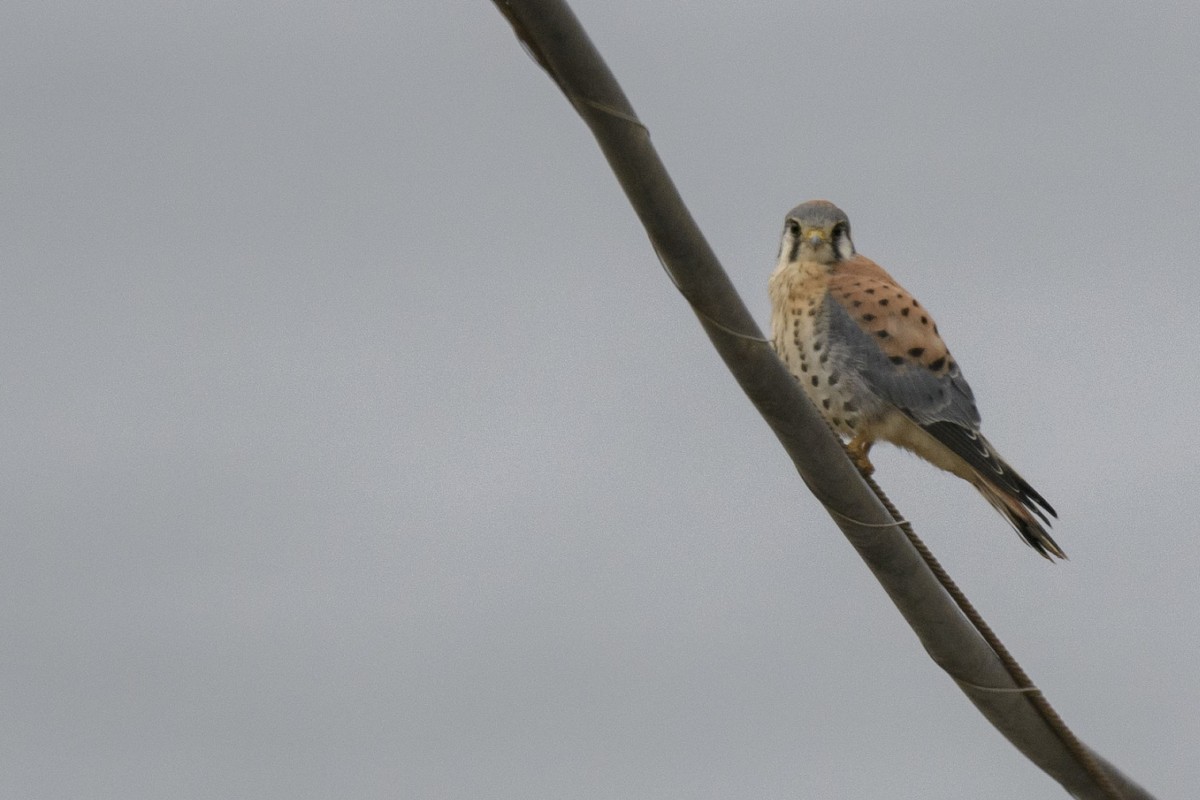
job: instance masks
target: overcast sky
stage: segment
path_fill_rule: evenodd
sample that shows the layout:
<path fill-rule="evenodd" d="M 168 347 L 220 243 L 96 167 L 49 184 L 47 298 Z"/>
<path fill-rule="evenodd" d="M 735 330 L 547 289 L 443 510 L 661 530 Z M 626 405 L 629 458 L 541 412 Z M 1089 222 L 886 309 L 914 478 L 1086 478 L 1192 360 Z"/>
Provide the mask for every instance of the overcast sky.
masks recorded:
<path fill-rule="evenodd" d="M 1064 798 L 1064 793 L 993 730 L 934 664 L 793 469 L 664 274 L 587 130 L 489 2 L 127 3 L 3 3 L 0 16 L 0 796 L 18 798 L 984 798 Z M 1081 738 L 1161 798 L 1200 796 L 1200 424 L 1200 3 L 582 2 L 575 8 L 635 106 L 712 245 L 760 322 L 784 213 L 806 198 L 831 198 L 850 214 L 857 244 L 931 308 L 978 398 L 987 436 L 1061 513 L 1053 534 L 1072 560 L 1053 566 L 1040 559 L 969 486 L 887 446 L 876 449 L 877 477 Z"/>

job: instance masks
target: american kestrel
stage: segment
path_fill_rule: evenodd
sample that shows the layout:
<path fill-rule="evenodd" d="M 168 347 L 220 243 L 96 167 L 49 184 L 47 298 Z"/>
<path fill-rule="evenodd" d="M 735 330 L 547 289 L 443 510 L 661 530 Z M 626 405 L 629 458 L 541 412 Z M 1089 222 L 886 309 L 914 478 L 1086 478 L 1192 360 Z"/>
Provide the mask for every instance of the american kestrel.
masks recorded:
<path fill-rule="evenodd" d="M 859 468 L 870 475 L 869 449 L 877 440 L 887 440 L 970 482 L 1040 555 L 1067 558 L 1044 528 L 1056 511 L 1001 457 L 980 432 L 980 418 L 972 392 L 927 310 L 876 263 L 854 252 L 847 215 L 830 202 L 818 200 L 799 205 L 787 214 L 777 266 L 769 280 L 774 348 L 819 411 L 840 435 L 851 437 L 847 448 Z"/>

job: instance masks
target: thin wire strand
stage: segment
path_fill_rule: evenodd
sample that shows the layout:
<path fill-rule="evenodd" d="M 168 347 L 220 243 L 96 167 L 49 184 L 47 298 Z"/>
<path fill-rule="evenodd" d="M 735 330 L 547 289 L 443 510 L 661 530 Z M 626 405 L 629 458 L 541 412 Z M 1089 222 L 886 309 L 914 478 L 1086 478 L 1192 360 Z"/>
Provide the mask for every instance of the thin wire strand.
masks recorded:
<path fill-rule="evenodd" d="M 866 528 L 900 528 L 909 523 L 904 519 L 898 519 L 890 522 L 878 523 L 870 523 L 856 519 L 837 510 L 827 503 L 817 498 L 829 513 L 841 518 L 855 525 Z"/>
<path fill-rule="evenodd" d="M 639 128 L 649 137 L 650 132 L 647 126 L 635 117 L 611 106 L 592 100 L 574 95 L 570 95 L 573 101 L 578 101 L 602 112 L 635 125 Z"/>
<path fill-rule="evenodd" d="M 771 341 L 763 337 L 744 333 L 736 330 L 715 319 L 698 306 L 683 289 L 674 275 L 669 268 L 657 246 L 652 242 L 652 248 L 664 272 L 682 297 L 686 300 L 695 313 L 703 319 L 724 332 L 734 337 L 771 346 Z"/>
<path fill-rule="evenodd" d="M 1037 686 L 1025 687 L 989 687 L 978 684 L 962 679 L 951 674 L 950 677 L 957 683 L 962 686 L 978 691 L 992 693 L 1041 694 L 1041 690 Z"/>

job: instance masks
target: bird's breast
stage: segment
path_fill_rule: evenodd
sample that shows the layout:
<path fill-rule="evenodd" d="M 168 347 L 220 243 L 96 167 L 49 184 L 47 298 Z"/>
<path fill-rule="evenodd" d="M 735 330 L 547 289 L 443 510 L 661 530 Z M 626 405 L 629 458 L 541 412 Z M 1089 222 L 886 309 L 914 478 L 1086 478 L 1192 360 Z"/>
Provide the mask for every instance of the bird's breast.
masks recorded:
<path fill-rule="evenodd" d="M 829 323 L 828 276 L 825 270 L 801 268 L 782 274 L 778 270 L 771 282 L 773 339 L 777 352 L 821 414 L 840 433 L 853 436 L 863 416 L 863 407 L 859 377 L 838 351 L 838 343 L 831 340 Z"/>

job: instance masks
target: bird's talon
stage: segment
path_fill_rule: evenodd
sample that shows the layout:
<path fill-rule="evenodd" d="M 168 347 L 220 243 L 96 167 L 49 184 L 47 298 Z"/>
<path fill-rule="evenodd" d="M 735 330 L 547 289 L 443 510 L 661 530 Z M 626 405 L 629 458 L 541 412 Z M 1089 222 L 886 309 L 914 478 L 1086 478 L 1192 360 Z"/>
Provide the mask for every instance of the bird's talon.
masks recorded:
<path fill-rule="evenodd" d="M 847 451 L 857 468 L 866 476 L 873 474 L 875 468 L 869 459 L 868 455 L 870 448 L 873 443 L 856 437 L 849 442 L 847 446 Z"/>
<path fill-rule="evenodd" d="M 873 465 L 867 457 L 863 456 L 863 457 L 853 459 L 855 464 L 862 473 L 866 476 L 872 475 L 875 469 Z"/>

